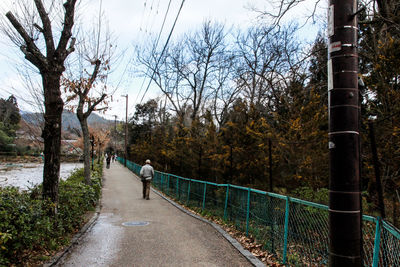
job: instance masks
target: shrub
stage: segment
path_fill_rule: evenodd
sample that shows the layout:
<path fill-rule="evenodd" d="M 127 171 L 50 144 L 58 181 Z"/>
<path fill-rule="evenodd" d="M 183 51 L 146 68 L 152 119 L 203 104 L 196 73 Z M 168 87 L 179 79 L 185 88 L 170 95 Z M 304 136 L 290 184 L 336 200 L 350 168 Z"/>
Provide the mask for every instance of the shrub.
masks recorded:
<path fill-rule="evenodd" d="M 0 188 L 0 266 L 9 265 L 20 265 L 27 262 L 34 261 L 33 255 L 37 255 L 38 251 L 44 252 L 58 249 L 62 245 L 68 242 L 68 237 L 78 229 L 79 229 L 84 222 L 84 216 L 87 211 L 93 210 L 100 197 L 101 189 L 102 163 L 93 171 L 92 186 L 84 185 L 83 170 L 78 170 L 71 174 L 70 178 L 65 181 L 60 181 L 59 192 L 59 199 L 58 212 L 56 216 L 48 216 L 46 212 L 52 204 L 41 199 L 41 186 L 37 186 L 29 191 L 21 191 L 17 188 L 13 187 Z"/>
<path fill-rule="evenodd" d="M 291 192 L 294 197 L 296 197 L 305 200 L 322 204 L 327 205 L 328 205 L 329 199 L 329 190 L 326 188 L 322 188 L 315 190 L 313 188 L 307 187 L 300 187 Z"/>

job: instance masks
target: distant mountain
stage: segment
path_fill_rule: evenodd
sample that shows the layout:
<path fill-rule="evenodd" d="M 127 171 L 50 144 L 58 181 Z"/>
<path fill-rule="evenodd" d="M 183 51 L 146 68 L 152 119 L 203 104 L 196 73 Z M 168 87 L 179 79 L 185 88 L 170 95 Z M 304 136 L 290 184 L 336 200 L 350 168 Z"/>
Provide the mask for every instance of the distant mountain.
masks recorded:
<path fill-rule="evenodd" d="M 20 111 L 21 118 L 27 123 L 35 126 L 39 126 L 43 124 L 44 123 L 44 119 L 42 114 L 40 113 L 35 113 L 23 111 Z"/>
<path fill-rule="evenodd" d="M 64 109 L 62 116 L 62 121 L 63 129 L 74 128 L 80 129 L 80 124 L 76 114 L 70 111 L 65 111 Z M 98 125 L 102 126 L 111 125 L 113 122 L 106 119 L 94 113 L 92 113 L 88 118 L 88 122 L 89 126 L 93 126 Z"/>
<path fill-rule="evenodd" d="M 70 111 L 64 110 L 62 116 L 62 124 L 63 130 L 69 130 L 75 128 L 80 130 L 80 124 L 76 114 Z M 34 113 L 22 111 L 20 113 L 23 120 L 29 124 L 33 125 L 38 126 L 42 125 L 44 121 L 43 114 L 39 113 Z M 88 122 L 89 126 L 107 126 L 112 125 L 113 121 L 108 120 L 94 113 L 93 113 L 88 117 Z"/>

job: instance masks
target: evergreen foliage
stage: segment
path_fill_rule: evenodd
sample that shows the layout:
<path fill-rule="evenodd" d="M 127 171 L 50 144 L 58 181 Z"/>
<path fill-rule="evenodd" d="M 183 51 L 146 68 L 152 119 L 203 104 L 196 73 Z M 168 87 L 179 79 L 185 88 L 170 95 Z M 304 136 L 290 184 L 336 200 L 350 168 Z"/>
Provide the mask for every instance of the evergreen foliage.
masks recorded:
<path fill-rule="evenodd" d="M 18 105 L 15 97 L 12 94 L 7 100 L 0 97 L 0 151 L 8 150 L 7 145 L 12 144 L 16 136 L 16 131 L 18 128 L 21 117 L 19 111 Z"/>

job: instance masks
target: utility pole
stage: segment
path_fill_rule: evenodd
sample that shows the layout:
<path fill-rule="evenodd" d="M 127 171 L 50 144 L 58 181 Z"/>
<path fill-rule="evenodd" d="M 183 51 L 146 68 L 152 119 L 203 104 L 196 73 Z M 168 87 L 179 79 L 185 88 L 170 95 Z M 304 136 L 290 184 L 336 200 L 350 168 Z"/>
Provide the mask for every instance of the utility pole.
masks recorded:
<path fill-rule="evenodd" d="M 125 158 L 124 161 L 124 165 L 126 168 L 127 156 L 127 141 L 128 131 L 127 127 L 128 121 L 128 94 L 124 95 L 121 96 L 126 98 L 126 114 L 125 131 L 125 142 L 124 155 L 125 153 L 124 158 Z"/>
<path fill-rule="evenodd" d="M 361 196 L 360 192 L 359 137 L 359 116 L 358 63 L 357 38 L 358 31 L 357 14 L 357 0 L 329 0 L 328 33 L 329 38 L 328 53 L 328 81 L 329 103 L 329 144 L 330 166 L 329 201 L 329 233 L 330 237 L 329 256 L 329 267 L 360 267 L 362 263 Z"/>
<path fill-rule="evenodd" d="M 116 123 L 117 115 L 113 115 L 114 117 L 114 133 L 113 137 L 114 141 L 113 139 L 114 147 L 115 151 L 117 151 L 116 144 L 116 135 L 117 137 L 116 130 Z"/>

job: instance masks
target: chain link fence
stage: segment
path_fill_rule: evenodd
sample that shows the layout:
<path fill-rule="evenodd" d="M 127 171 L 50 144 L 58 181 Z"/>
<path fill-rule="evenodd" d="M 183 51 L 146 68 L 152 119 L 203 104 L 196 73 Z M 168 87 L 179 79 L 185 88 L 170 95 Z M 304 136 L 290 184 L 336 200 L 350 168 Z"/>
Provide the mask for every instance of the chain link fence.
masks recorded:
<path fill-rule="evenodd" d="M 196 208 L 218 217 L 229 223 L 233 224 L 236 228 L 253 237 L 269 252 L 275 254 L 282 263 L 291 266 L 327 266 L 329 257 L 328 206 L 281 195 L 229 184 L 220 184 L 185 178 L 170 174 L 156 171 L 152 182 L 154 187 L 190 208 Z M 365 266 L 400 266 L 400 231 L 385 221 L 374 217 L 363 215 L 363 258 Z M 127 167 L 139 176 L 140 165 L 127 161 Z M 124 163 L 124 158 L 118 158 L 119 162 Z"/>

